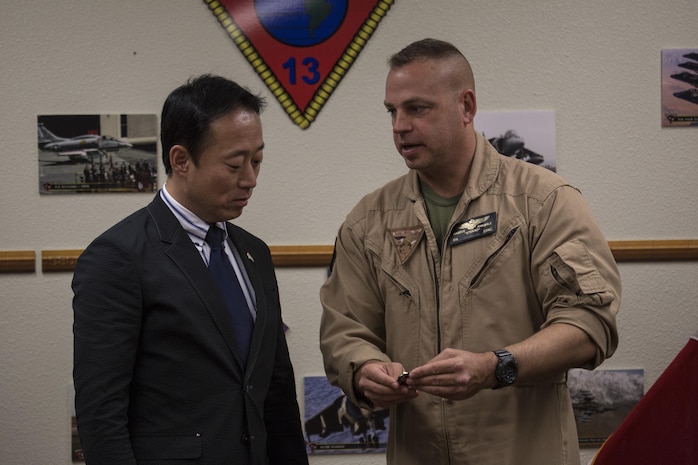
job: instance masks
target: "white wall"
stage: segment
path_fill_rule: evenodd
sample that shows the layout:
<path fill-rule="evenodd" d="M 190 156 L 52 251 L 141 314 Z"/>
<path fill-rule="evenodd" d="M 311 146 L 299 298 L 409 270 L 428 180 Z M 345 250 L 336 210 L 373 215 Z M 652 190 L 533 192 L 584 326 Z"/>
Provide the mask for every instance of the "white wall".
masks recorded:
<path fill-rule="evenodd" d="M 304 131 L 294 125 L 201 0 L 109 1 L 105 0 L 5 1 L 0 16 L 0 154 L 1 250 L 82 249 L 104 229 L 151 200 L 151 194 L 39 196 L 35 122 L 38 114 L 83 113 L 159 113 L 166 94 L 192 76 L 208 71 L 231 77 L 268 96 L 269 106 L 263 117 L 267 149 L 259 187 L 239 223 L 273 245 L 331 244 L 340 221 L 361 195 L 405 171 L 392 145 L 389 120 L 382 105 L 386 57 L 415 39 L 431 36 L 455 42 L 470 59 L 475 70 L 480 110 L 556 110 L 558 172 L 581 188 L 610 240 L 695 238 L 698 222 L 696 153 L 698 129 L 660 128 L 660 52 L 662 48 L 698 48 L 694 0 L 543 1 L 512 2 L 501 0 L 398 0 L 310 128 Z M 70 464 L 69 388 L 72 365 L 71 273 L 42 273 L 37 262 L 37 273 L 0 275 L 0 462 L 7 464 Z M 605 368 L 644 368 L 649 387 L 698 328 L 698 262 L 621 264 L 625 296 L 619 320 L 622 344 Z M 301 391 L 303 376 L 323 374 L 317 339 L 320 310 L 317 293 L 326 272 L 321 268 L 285 268 L 278 271 L 290 347 Z M 312 457 L 311 464 L 384 464 L 383 455 Z M 583 451 L 583 463 L 590 459 L 594 450 Z"/>

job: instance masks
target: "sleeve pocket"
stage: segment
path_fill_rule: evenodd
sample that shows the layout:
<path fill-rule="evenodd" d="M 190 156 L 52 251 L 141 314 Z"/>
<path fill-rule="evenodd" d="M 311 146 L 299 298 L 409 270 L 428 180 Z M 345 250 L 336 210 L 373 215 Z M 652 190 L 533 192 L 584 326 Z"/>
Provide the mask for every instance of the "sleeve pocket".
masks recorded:
<path fill-rule="evenodd" d="M 598 271 L 587 249 L 581 241 L 575 240 L 564 243 L 557 248 L 549 259 L 546 264 L 555 281 L 569 290 L 579 296 L 584 295 L 596 294 L 605 291 L 607 287 L 606 283 Z"/>
<path fill-rule="evenodd" d="M 200 458 L 202 453 L 202 443 L 200 434 L 181 435 L 167 435 L 163 434 L 143 435 L 133 436 L 131 439 L 135 457 L 139 460 L 158 460 L 181 459 L 193 459 Z"/>

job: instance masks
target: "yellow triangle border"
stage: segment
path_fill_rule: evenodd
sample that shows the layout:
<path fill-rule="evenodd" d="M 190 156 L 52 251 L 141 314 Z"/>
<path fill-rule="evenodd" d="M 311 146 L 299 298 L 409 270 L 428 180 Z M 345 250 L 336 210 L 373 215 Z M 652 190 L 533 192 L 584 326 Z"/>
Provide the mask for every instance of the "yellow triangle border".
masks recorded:
<path fill-rule="evenodd" d="M 237 27 L 226 8 L 217 0 L 204 0 L 208 7 L 269 89 L 294 123 L 304 130 L 310 126 L 345 74 L 349 69 L 378 26 L 380 22 L 385 16 L 395 0 L 380 0 L 344 51 L 341 57 L 313 96 L 304 113 L 297 106 L 252 44 L 242 31 Z"/>

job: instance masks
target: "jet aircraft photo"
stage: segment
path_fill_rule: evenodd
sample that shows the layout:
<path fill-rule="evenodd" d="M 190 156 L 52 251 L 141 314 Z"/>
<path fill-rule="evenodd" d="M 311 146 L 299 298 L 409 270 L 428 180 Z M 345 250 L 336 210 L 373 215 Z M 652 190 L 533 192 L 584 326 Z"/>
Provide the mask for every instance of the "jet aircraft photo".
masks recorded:
<path fill-rule="evenodd" d="M 38 128 L 38 133 L 39 149 L 54 152 L 61 156 L 65 156 L 74 161 L 90 161 L 90 156 L 101 155 L 105 154 L 105 152 L 114 151 L 124 148 L 132 148 L 133 144 L 108 136 L 87 134 L 71 138 L 66 138 L 60 137 L 54 134 L 40 122 Z"/>
<path fill-rule="evenodd" d="M 153 192 L 157 189 L 157 116 L 153 114 L 76 114 L 61 115 L 37 115 L 37 131 L 39 182 L 39 193 L 44 194 L 98 193 Z"/>

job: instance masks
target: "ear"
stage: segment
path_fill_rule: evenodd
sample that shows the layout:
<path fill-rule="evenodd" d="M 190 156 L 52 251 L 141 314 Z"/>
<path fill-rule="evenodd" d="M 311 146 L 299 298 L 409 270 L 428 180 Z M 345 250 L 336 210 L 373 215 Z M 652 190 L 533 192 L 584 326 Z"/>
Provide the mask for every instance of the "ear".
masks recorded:
<path fill-rule="evenodd" d="M 460 99 L 463 106 L 463 119 L 464 123 L 469 124 L 473 122 L 477 110 L 476 97 L 475 92 L 471 89 L 465 89 L 461 94 Z"/>
<path fill-rule="evenodd" d="M 169 154 L 169 159 L 173 174 L 183 175 L 188 171 L 193 162 L 191 157 L 187 149 L 181 145 L 175 145 L 171 147 Z"/>

